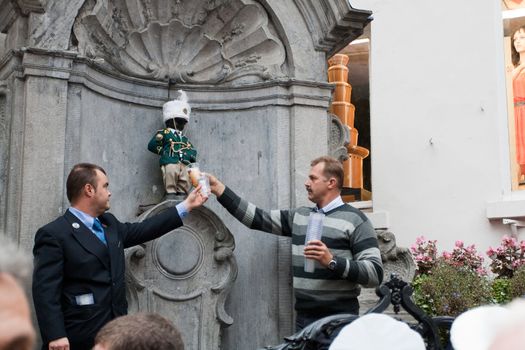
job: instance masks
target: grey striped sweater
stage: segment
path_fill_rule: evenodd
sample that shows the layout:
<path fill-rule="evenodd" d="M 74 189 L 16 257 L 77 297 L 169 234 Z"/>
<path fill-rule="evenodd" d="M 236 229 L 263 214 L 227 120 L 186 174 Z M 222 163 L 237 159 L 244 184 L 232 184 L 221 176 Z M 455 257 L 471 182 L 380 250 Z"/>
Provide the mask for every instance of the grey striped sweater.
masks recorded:
<path fill-rule="evenodd" d="M 331 271 L 323 267 L 316 262 L 316 270 L 312 273 L 304 272 L 304 259 L 303 252 L 308 219 L 313 208 L 303 207 L 287 210 L 274 210 L 266 212 L 241 198 L 226 186 L 224 193 L 217 199 L 231 214 L 249 228 L 286 236 L 292 236 L 293 275 L 293 283 L 296 300 L 295 308 L 298 312 L 321 317 L 327 315 L 339 313 L 354 313 L 358 311 L 357 297 L 360 293 L 360 285 L 371 287 L 380 285 L 383 275 L 383 269 L 376 234 L 369 220 L 362 212 L 347 204 L 341 206 L 326 213 L 324 220 L 322 240 L 337 259 L 337 267 L 335 271 Z"/>

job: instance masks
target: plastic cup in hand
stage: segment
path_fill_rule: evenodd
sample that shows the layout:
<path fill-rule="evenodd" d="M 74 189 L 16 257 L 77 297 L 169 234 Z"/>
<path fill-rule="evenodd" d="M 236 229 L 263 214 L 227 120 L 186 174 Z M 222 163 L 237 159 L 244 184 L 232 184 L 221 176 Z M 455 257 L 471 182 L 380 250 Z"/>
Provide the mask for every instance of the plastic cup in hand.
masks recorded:
<path fill-rule="evenodd" d="M 191 164 L 187 165 L 187 168 L 191 183 L 192 183 L 193 187 L 197 187 L 199 184 L 200 171 L 199 164 L 197 163 L 189 163 Z"/>
<path fill-rule="evenodd" d="M 204 197 L 208 197 L 211 192 L 211 190 L 209 180 L 205 173 L 203 172 L 202 171 L 200 176 L 198 182 L 201 186 L 201 190 L 200 191 Z"/>
<path fill-rule="evenodd" d="M 210 187 L 209 180 L 205 173 L 200 171 L 199 164 L 197 163 L 191 163 L 186 167 L 188 167 L 188 171 L 191 183 L 195 187 L 201 185 L 201 191 L 202 195 L 207 197 L 211 191 Z"/>
<path fill-rule="evenodd" d="M 314 240 L 320 240 L 322 236 L 323 230 L 323 226 L 324 214 L 316 212 L 311 212 L 309 218 L 305 241 L 305 245 L 307 245 L 309 241 Z M 313 273 L 315 269 L 315 259 L 305 259 L 304 268 L 305 272 Z"/>

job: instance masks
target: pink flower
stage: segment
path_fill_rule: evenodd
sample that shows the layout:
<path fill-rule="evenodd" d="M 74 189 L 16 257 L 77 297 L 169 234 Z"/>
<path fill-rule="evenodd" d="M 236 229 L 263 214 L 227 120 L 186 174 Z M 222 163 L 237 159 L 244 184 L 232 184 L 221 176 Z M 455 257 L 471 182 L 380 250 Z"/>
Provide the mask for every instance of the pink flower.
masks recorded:
<path fill-rule="evenodd" d="M 462 240 L 459 240 L 455 242 L 455 246 L 459 248 L 463 248 L 464 244 Z"/>

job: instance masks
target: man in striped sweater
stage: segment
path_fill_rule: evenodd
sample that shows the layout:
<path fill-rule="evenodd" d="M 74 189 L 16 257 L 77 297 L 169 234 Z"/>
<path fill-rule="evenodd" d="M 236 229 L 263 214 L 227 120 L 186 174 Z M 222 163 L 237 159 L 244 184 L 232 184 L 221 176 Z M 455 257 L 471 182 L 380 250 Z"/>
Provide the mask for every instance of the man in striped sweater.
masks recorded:
<path fill-rule="evenodd" d="M 267 212 L 241 198 L 212 175 L 209 175 L 211 190 L 217 197 L 218 201 L 235 217 L 249 228 L 291 237 L 292 241 L 293 286 L 296 300 L 295 307 L 297 312 L 296 325 L 298 331 L 308 324 L 326 316 L 343 313 L 359 313 L 358 297 L 360 293 L 360 285 L 371 287 L 379 285 L 383 277 L 383 269 L 376 234 L 370 221 L 361 211 L 343 202 L 340 195 L 343 184 L 343 168 L 339 161 L 331 157 L 325 156 L 314 159 L 311 163 L 311 168 L 305 185 L 309 200 L 316 204 L 315 208 L 303 207 L 286 210 L 274 210 Z M 320 240 L 312 240 L 304 244 L 310 215 L 314 210 L 324 214 L 323 223 L 323 233 Z M 305 259 L 315 259 L 315 269 L 313 273 L 305 272 L 304 265 Z M 332 339 L 326 339 L 326 349 Z"/>

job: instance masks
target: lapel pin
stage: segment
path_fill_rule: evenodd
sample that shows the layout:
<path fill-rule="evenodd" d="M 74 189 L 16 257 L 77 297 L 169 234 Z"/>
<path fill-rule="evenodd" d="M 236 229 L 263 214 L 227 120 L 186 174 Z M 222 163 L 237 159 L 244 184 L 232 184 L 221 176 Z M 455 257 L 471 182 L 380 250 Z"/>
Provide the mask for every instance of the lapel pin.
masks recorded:
<path fill-rule="evenodd" d="M 80 226 L 78 223 L 74 222 L 72 225 L 73 228 L 78 229 Z"/>

